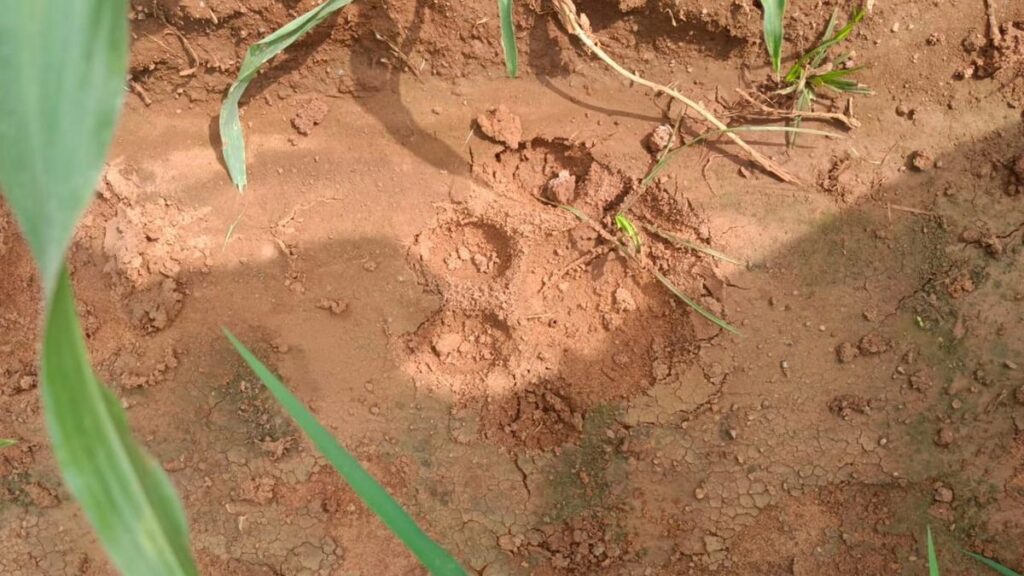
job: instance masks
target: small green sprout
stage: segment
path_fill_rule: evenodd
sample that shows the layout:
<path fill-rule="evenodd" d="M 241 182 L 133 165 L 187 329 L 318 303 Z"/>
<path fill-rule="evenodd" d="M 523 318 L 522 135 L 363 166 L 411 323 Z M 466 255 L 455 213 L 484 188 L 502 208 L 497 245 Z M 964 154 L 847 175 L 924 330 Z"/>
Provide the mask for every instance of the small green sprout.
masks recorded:
<path fill-rule="evenodd" d="M 809 111 L 817 96 L 818 90 L 825 88 L 841 93 L 869 95 L 873 93 L 868 87 L 851 78 L 852 74 L 862 68 L 857 66 L 849 66 L 853 56 L 852 52 L 845 52 L 828 61 L 828 57 L 832 48 L 848 38 L 856 25 L 862 21 L 867 13 L 862 6 L 853 11 L 848 22 L 837 31 L 837 10 L 832 13 L 819 44 L 799 58 L 790 68 L 782 80 L 786 86 L 775 93 L 782 95 L 791 95 L 795 96 L 794 109 L 797 113 Z M 789 146 L 795 144 L 796 132 L 786 135 Z M 801 125 L 801 117 L 797 116 L 792 123 L 795 128 Z"/>
<path fill-rule="evenodd" d="M 635 251 L 639 253 L 642 243 L 639 234 L 636 228 L 630 220 L 623 214 L 619 213 L 615 216 L 614 220 L 616 227 L 621 231 L 626 234 L 633 244 Z"/>

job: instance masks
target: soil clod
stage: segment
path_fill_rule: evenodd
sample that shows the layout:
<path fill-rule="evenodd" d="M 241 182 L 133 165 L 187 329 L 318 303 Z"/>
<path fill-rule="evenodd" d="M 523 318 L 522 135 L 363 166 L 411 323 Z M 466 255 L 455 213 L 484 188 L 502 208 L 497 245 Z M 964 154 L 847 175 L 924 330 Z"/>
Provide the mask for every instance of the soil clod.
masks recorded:
<path fill-rule="evenodd" d="M 303 100 L 300 104 L 299 108 L 291 119 L 291 123 L 294 129 L 300 134 L 304 136 L 310 135 L 314 128 L 320 124 L 325 119 L 328 112 L 328 107 L 326 103 L 319 98 L 311 98 Z"/>
<path fill-rule="evenodd" d="M 916 150 L 911 153 L 908 158 L 909 166 L 914 170 L 920 172 L 931 170 L 935 167 L 935 159 L 930 153 L 924 150 Z"/>
<path fill-rule="evenodd" d="M 476 120 L 477 125 L 486 136 L 513 149 L 518 148 L 522 140 L 523 130 L 519 116 L 514 114 L 503 104 L 478 115 Z"/>
<path fill-rule="evenodd" d="M 673 145 L 675 140 L 675 132 L 673 127 L 668 124 L 661 124 L 656 127 L 645 139 L 644 143 L 647 150 L 653 154 L 659 154 L 667 148 Z"/>

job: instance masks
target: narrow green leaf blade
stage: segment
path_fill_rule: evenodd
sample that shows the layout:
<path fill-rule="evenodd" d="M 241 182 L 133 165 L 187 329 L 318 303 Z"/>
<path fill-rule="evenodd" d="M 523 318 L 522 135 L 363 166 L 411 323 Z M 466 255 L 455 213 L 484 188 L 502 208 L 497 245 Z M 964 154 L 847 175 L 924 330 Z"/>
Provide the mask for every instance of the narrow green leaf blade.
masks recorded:
<path fill-rule="evenodd" d="M 284 50 L 337 10 L 351 3 L 353 0 L 329 0 L 296 18 L 266 37 L 249 47 L 237 77 L 230 89 L 222 105 L 219 117 L 219 129 L 222 142 L 223 157 L 231 178 L 236 187 L 242 191 L 247 184 L 247 179 L 244 140 L 239 113 L 239 102 L 246 89 L 262 65 Z"/>
<path fill-rule="evenodd" d="M 737 265 L 742 265 L 742 262 L 710 247 L 694 242 L 687 240 L 653 226 L 645 224 L 644 227 L 652 233 L 661 237 L 671 243 L 689 249 L 706 254 L 712 257 Z"/>
<path fill-rule="evenodd" d="M 772 69 L 776 74 L 780 71 L 783 41 L 783 21 L 786 4 L 786 0 L 762 0 L 763 14 L 763 29 L 765 41 L 772 65 Z"/>
<path fill-rule="evenodd" d="M 852 32 L 856 25 L 860 23 L 866 15 L 866 11 L 863 7 L 859 7 L 854 10 L 846 24 L 836 33 L 832 34 L 836 21 L 836 13 L 834 12 L 820 44 L 807 54 L 810 56 L 810 68 L 815 69 L 820 66 L 831 47 L 845 40 Z"/>
<path fill-rule="evenodd" d="M 929 567 L 929 576 L 940 576 L 940 571 L 935 548 L 930 527 L 931 526 L 926 526 L 927 538 L 927 555 Z"/>
<path fill-rule="evenodd" d="M 0 439 L 0 448 L 5 448 L 17 444 L 17 441 L 12 439 Z"/>
<path fill-rule="evenodd" d="M 225 335 L 252 370 L 274 396 L 283 408 L 305 433 L 320 452 L 332 465 L 364 502 L 427 568 L 434 576 L 464 576 L 465 572 L 451 556 L 420 529 L 413 519 L 336 439 L 316 419 L 273 373 L 230 332 L 224 328 Z"/>
<path fill-rule="evenodd" d="M 684 294 L 666 277 L 656 270 L 652 270 L 655 277 L 674 295 L 690 307 L 696 312 L 719 327 L 729 332 L 737 335 L 741 335 L 740 331 L 727 322 L 703 307 L 695 301 Z"/>
<path fill-rule="evenodd" d="M 498 0 L 498 4 L 501 27 L 501 42 L 503 49 L 507 73 L 509 77 L 514 78 L 518 76 L 518 54 L 513 16 L 514 18 L 514 9 L 513 0 Z"/>
<path fill-rule="evenodd" d="M 127 8 L 125 0 L 82 0 L 71 2 L 56 0 L 0 0 L 0 117 L 0 184 L 38 264 L 47 299 L 54 289 L 75 224 L 90 201 L 112 136 L 122 99 L 127 61 Z"/>
<path fill-rule="evenodd" d="M 159 465 L 132 439 L 121 404 L 93 374 L 75 308 L 75 303 L 69 276 L 65 271 L 59 275 L 46 326 L 41 373 L 42 391 L 46 422 L 55 454 L 66 485 L 78 501 L 116 567 L 125 575 L 191 576 L 197 574 L 189 548 L 188 531 L 184 511 L 168 478 Z"/>
<path fill-rule="evenodd" d="M 1022 576 L 1019 573 L 997 562 L 979 554 L 965 550 L 963 552 L 972 558 L 988 567 L 1002 576 Z"/>

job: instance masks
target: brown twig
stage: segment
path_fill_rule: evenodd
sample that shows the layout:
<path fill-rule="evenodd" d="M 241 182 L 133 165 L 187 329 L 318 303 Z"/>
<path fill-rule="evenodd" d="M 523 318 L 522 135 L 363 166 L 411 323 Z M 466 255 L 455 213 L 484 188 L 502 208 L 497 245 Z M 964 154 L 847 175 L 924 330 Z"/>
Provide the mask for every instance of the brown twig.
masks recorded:
<path fill-rule="evenodd" d="M 134 93 L 141 99 L 145 106 L 149 107 L 152 103 L 152 101 L 145 90 L 138 83 L 133 80 L 129 80 L 129 85 L 133 93 Z"/>
<path fill-rule="evenodd" d="M 375 38 L 383 43 L 387 45 L 392 54 L 403 62 L 408 70 L 419 80 L 422 82 L 422 78 L 419 73 L 419 72 L 412 64 L 407 55 L 402 52 L 395 44 L 377 32 L 373 31 Z"/>
<path fill-rule="evenodd" d="M 181 60 L 180 56 L 169 46 L 158 38 L 148 33 L 144 35 L 166 50 L 170 55 L 173 58 L 177 61 Z"/>
<path fill-rule="evenodd" d="M 549 285 L 563 277 L 574 269 L 587 263 L 593 259 L 611 250 L 612 246 L 608 244 L 597 246 L 592 248 L 579 257 L 570 262 L 559 270 L 549 275 L 542 280 L 542 284 L 538 292 L 543 292 Z"/>
<path fill-rule="evenodd" d="M 736 91 L 744 100 L 758 108 L 762 114 L 759 118 L 768 119 L 777 119 L 781 118 L 788 119 L 798 118 L 805 119 L 815 119 L 838 122 L 851 129 L 860 127 L 861 123 L 853 117 L 840 113 L 809 111 L 799 111 L 778 109 L 758 101 L 753 96 L 741 89 L 737 88 Z"/>
<path fill-rule="evenodd" d="M 579 14 L 572 0 L 553 0 L 556 10 L 564 27 L 574 35 L 598 57 L 614 70 L 633 82 L 659 93 L 663 93 L 677 100 L 700 115 L 707 122 L 720 131 L 727 131 L 729 127 L 701 105 L 669 87 L 649 81 L 625 69 L 609 56 L 589 35 L 589 23 L 585 15 Z M 800 183 L 798 178 L 753 148 L 734 132 L 723 132 L 752 158 L 762 168 L 785 182 Z"/>
<path fill-rule="evenodd" d="M 886 206 L 887 209 L 895 210 L 912 214 L 933 217 L 939 216 L 936 213 L 910 207 L 895 204 L 887 203 Z"/>
<path fill-rule="evenodd" d="M 717 192 L 708 175 L 708 169 L 714 160 L 722 157 L 722 155 L 713 153 L 708 155 L 707 159 L 704 163 L 701 170 L 702 177 L 712 195 L 717 195 Z"/>
<path fill-rule="evenodd" d="M 193 69 L 198 67 L 201 62 L 191 45 L 183 34 L 173 28 L 169 28 L 164 31 L 164 35 L 170 34 L 176 36 L 181 42 L 189 57 Z"/>
<path fill-rule="evenodd" d="M 986 13 L 988 25 L 988 30 L 991 42 L 993 46 L 999 46 L 1002 42 L 1002 35 L 999 29 L 999 24 L 996 17 L 994 4 L 995 0 L 986 0 Z"/>

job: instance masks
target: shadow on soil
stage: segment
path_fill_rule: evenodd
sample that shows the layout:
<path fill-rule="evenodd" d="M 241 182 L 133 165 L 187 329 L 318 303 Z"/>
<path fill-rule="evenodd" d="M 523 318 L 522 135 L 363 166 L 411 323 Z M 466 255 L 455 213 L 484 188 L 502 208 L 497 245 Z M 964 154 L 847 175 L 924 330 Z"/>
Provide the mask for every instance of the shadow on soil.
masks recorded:
<path fill-rule="evenodd" d="M 187 274 L 189 294 L 173 329 L 143 339 L 146 348 L 182 350 L 170 383 L 122 392 L 137 431 L 170 471 L 190 510 L 193 539 L 206 568 L 223 574 L 301 574 L 307 559 L 323 569 L 368 569 L 387 556 L 393 573 L 415 571 L 415 562 L 308 448 L 245 371 L 218 327 L 228 326 L 282 375 L 298 395 L 411 511 L 428 532 L 480 573 L 614 574 L 651 568 L 657 574 L 917 573 L 925 523 L 939 530 L 947 567 L 971 567 L 956 558 L 957 545 L 981 546 L 1015 568 L 1022 567 L 1017 545 L 1023 539 L 1020 526 L 999 518 L 1022 508 L 1020 490 L 1000 486 L 1022 472 L 1006 455 L 1022 453 L 1019 431 L 1014 439 L 1013 374 L 997 369 L 1004 360 L 1022 364 L 1020 325 L 986 318 L 1020 316 L 1021 230 L 1002 237 L 1002 255 L 989 257 L 979 244 L 958 244 L 959 230 L 982 222 L 1000 235 L 1018 226 L 1020 200 L 1003 194 L 1013 177 L 1001 163 L 1005 150 L 1023 148 L 1020 133 L 998 135 L 942 157 L 944 168 L 901 177 L 872 190 L 838 215 L 743 270 L 731 271 L 724 302 L 728 319 L 742 325 L 742 339 L 719 336 L 695 343 L 689 361 L 671 370 L 699 366 L 710 391 L 695 407 L 675 411 L 664 403 L 655 403 L 655 421 L 635 416 L 645 397 L 659 393 L 650 381 L 640 382 L 634 397 L 589 404 L 571 390 L 550 389 L 578 418 L 560 413 L 559 402 L 535 391 L 530 402 L 520 396 L 512 417 L 534 410 L 535 424 L 575 427 L 567 442 L 539 450 L 510 441 L 499 428 L 487 439 L 488 404 L 507 401 L 501 392 L 489 398 L 457 397 L 417 388 L 401 335 L 415 332 L 449 301 L 422 288 L 436 279 L 418 278 L 408 265 L 406 249 L 384 238 L 353 239 L 303 248 L 291 259 L 279 254 L 265 263 Z M 623 354 L 652 361 L 651 351 L 628 343 L 642 340 L 644 325 L 628 322 L 610 339 L 606 333 L 578 336 L 614 346 L 567 357 L 555 374 L 570 380 Z M 732 520 L 713 487 L 763 477 L 772 503 L 751 513 L 738 504 Z M 834 346 L 863 334 L 878 332 L 893 344 L 877 357 L 857 359 L 849 370 L 835 363 Z M 877 458 L 830 453 L 826 439 L 867 433 L 872 444 L 881 433 L 891 447 Z M 842 394 L 863 396 L 873 408 L 844 420 L 830 409 L 830 400 Z M 651 299 L 686 335 L 694 318 L 667 299 Z M 970 275 L 977 292 L 954 300 L 951 283 L 962 273 Z M 956 501 L 933 503 L 933 482 L 941 482 L 955 490 Z M 12 505 L 4 513 L 39 519 L 48 513 L 36 507 Z M 930 383 L 917 388 L 898 366 L 926 373 Z M 116 362 L 100 363 L 102 376 L 119 387 Z M 76 255 L 81 269 L 101 265 L 103 256 Z M 950 426 L 957 440 L 937 447 L 936 433 Z M 786 448 L 786 435 L 815 446 L 801 452 Z M 825 480 L 802 475 L 802 465 L 823 467 Z M 825 333 L 806 335 L 806 322 L 837 327 Z M 342 554 L 347 548 L 373 549 L 375 559 Z M 15 431 L 43 442 L 38 423 Z M 118 301 L 88 302 L 97 309 L 119 310 Z M 585 270 L 596 286 L 607 279 L 596 270 Z M 511 382 L 515 395 L 538 382 Z M 433 159 L 445 165 L 455 161 L 444 149 Z M 971 308 L 987 297 L 997 308 Z M 995 341 L 1004 343 L 1003 357 L 992 353 Z M 787 355 L 766 358 L 762 346 Z M 64 541 L 68 553 L 86 543 Z M 649 381 L 654 375 L 637 372 L 628 376 Z M 780 358 L 792 374 L 778 375 Z M 998 167 L 974 177 L 982 164 Z M 994 287 L 987 280 L 1002 275 L 1004 283 Z M 221 509 L 206 506 L 211 500 L 227 503 Z M 737 508 L 751 523 L 735 521 Z M 672 447 L 689 446 L 677 459 Z M 818 365 L 817 371 L 801 372 L 803 365 Z M 694 496 L 695 485 L 711 496 Z M 957 330 L 966 317 L 967 336 Z"/>

